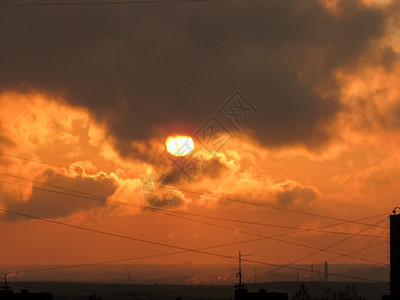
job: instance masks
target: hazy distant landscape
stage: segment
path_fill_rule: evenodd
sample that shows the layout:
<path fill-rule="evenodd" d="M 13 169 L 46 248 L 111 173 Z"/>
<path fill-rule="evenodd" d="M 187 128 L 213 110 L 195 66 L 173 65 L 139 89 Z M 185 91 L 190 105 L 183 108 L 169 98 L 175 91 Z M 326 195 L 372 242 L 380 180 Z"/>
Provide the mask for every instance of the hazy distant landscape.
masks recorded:
<path fill-rule="evenodd" d="M 9 282 L 30 281 L 92 282 L 101 283 L 153 284 L 187 284 L 191 285 L 204 284 L 233 286 L 237 281 L 237 265 L 233 263 L 230 265 L 226 264 L 214 265 L 201 265 L 189 263 L 169 264 L 162 265 L 140 264 L 101 265 L 80 267 L 31 265 L 27 266 L 0 266 L 0 273 L 8 273 Z M 292 265 L 292 269 L 269 267 L 261 267 L 257 265 L 249 265 L 245 266 L 242 273 L 244 282 L 255 283 L 290 281 L 309 281 L 318 282 L 325 281 L 324 274 L 324 265 L 309 265 Z M 348 282 L 362 281 L 358 277 L 375 281 L 387 282 L 388 267 L 376 265 L 337 265 L 331 264 L 329 268 L 329 281 Z"/>
<path fill-rule="evenodd" d="M 9 285 L 16 293 L 21 289 L 28 289 L 32 292 L 52 292 L 54 299 L 176 299 L 234 299 L 234 285 L 237 281 L 235 265 L 198 265 L 190 263 L 173 265 L 160 265 L 132 264 L 89 266 L 77 268 L 68 268 L 64 266 L 0 266 L 0 272 L 6 272 L 10 270 L 21 271 L 25 269 L 25 273 L 9 273 L 8 278 Z M 342 292 L 354 293 L 366 299 L 379 299 L 384 294 L 388 294 L 387 273 L 387 268 L 375 265 L 330 265 L 330 276 L 326 282 L 323 272 L 324 265 L 313 265 L 313 273 L 310 265 L 294 265 L 299 271 L 287 270 L 283 269 L 272 271 L 272 267 L 266 268 L 250 265 L 245 268 L 243 274 L 245 284 L 249 291 L 257 291 L 261 289 L 276 292 L 284 292 L 289 294 L 289 300 L 298 291 L 303 283 L 311 296 L 315 299 L 324 296 Z M 377 282 L 358 282 L 355 277 L 368 278 Z M 332 276 L 338 273 L 344 277 Z M 258 278 L 254 284 L 254 275 Z"/>

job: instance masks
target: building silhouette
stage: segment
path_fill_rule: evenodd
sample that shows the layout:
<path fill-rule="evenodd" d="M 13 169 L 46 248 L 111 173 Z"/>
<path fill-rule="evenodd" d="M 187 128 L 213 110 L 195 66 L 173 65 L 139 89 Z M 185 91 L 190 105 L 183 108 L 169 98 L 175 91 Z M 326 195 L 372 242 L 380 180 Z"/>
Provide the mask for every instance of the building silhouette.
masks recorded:
<path fill-rule="evenodd" d="M 392 212 L 394 213 L 390 217 L 390 295 L 386 295 L 382 296 L 382 300 L 396 299 L 400 299 L 400 215 L 397 214 L 397 211 L 400 207 L 396 207 Z"/>
<path fill-rule="evenodd" d="M 396 208 L 393 212 L 394 214 L 390 216 L 390 293 L 391 299 L 400 299 L 400 215 L 396 215 Z"/>
<path fill-rule="evenodd" d="M 285 293 L 267 292 L 266 289 L 261 289 L 257 292 L 248 292 L 246 288 L 241 288 L 243 289 L 236 289 L 235 292 L 235 300 L 288 300 L 288 295 L 289 294 Z"/>
<path fill-rule="evenodd" d="M 4 289 L 6 290 L 0 290 L 0 300 L 6 299 L 9 300 L 22 300 L 26 299 L 33 300 L 52 300 L 53 298 L 52 293 L 32 293 L 28 291 L 30 290 L 24 289 L 20 291 L 22 292 L 18 293 L 14 293 L 12 290 L 8 289 Z"/>
<path fill-rule="evenodd" d="M 13 291 L 8 285 L 7 280 L 7 275 L 9 274 L 5 274 L 3 278 L 0 279 L 4 280 L 4 286 L 1 287 L 0 292 L 0 300 L 22 300 L 26 299 L 33 300 L 52 300 L 53 298 L 52 293 L 46 293 L 48 292 L 40 293 L 32 293 L 27 289 L 22 289 L 19 294 L 14 292 Z"/>

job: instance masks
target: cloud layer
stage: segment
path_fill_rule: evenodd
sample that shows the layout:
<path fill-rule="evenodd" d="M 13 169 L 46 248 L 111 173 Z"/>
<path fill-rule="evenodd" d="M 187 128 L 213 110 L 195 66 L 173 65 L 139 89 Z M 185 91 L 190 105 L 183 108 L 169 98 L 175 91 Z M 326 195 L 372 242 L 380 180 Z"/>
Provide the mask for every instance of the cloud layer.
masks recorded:
<path fill-rule="evenodd" d="M 303 4 L 285 0 L 281 1 L 260 1 L 146 5 L 99 7 L 79 7 L 8 8 L 1 11 L 1 54 L 0 89 L 24 91 L 35 90 L 62 98 L 74 106 L 87 108 L 98 120 L 107 124 L 109 133 L 116 137 L 117 149 L 128 156 L 136 156 L 130 145 L 131 140 L 146 140 L 164 128 L 171 130 L 184 125 L 194 131 L 215 113 L 234 91 L 239 90 L 253 103 L 260 113 L 258 118 L 246 123 L 244 127 L 257 140 L 266 146 L 275 147 L 297 144 L 316 147 L 329 141 L 332 134 L 328 128 L 341 108 L 338 89 L 331 73 L 336 69 L 353 64 L 385 35 L 385 13 L 389 12 L 374 6 L 368 7 L 357 1 L 338 1 L 337 9 L 340 13 L 332 13 L 321 1 L 313 0 Z"/>

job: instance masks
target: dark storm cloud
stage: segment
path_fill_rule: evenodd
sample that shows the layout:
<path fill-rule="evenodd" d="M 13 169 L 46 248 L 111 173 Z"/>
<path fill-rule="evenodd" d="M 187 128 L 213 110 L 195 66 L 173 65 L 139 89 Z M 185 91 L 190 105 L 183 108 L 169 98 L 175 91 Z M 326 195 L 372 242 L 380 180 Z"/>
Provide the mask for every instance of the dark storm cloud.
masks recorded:
<path fill-rule="evenodd" d="M 76 212 L 87 210 L 93 208 L 105 206 L 107 197 L 113 194 L 117 187 L 115 181 L 111 179 L 103 177 L 99 177 L 95 179 L 91 178 L 86 178 L 80 177 L 70 178 L 48 171 L 46 174 L 46 179 L 43 185 L 35 183 L 32 195 L 27 202 L 21 202 L 15 201 L 15 197 L 13 196 L 3 198 L 3 203 L 8 210 L 24 213 L 37 217 L 48 218 L 54 218 L 65 217 Z M 3 219 L 10 220 L 19 219 L 20 217 L 10 214 L 6 214 Z M 48 192 L 49 189 L 60 193 Z M 87 193 L 78 192 L 80 191 L 91 191 Z M 63 187 L 61 189 L 56 187 Z"/>
<path fill-rule="evenodd" d="M 199 158 L 193 157 L 189 158 L 183 157 L 185 158 L 174 158 L 173 161 L 170 161 L 170 166 L 165 178 L 163 181 L 166 184 L 176 184 L 184 182 L 189 182 L 193 180 L 203 180 L 208 178 L 213 179 L 221 178 L 224 171 L 228 170 L 228 167 L 221 162 L 218 158 L 212 158 L 208 160 L 203 160 Z"/>
<path fill-rule="evenodd" d="M 240 90 L 259 110 L 259 117 L 243 125 L 264 145 L 274 147 L 292 144 L 315 146 L 330 140 L 326 127 L 340 108 L 337 98 L 324 98 L 313 92 L 314 84 L 321 84 L 334 90 L 330 72 L 336 68 L 356 61 L 371 42 L 384 34 L 384 14 L 381 10 L 364 7 L 356 1 L 341 1 L 341 13 L 339 17 L 328 13 L 317 0 L 303 1 L 266 1 L 231 1 L 176 4 L 152 4 L 127 6 L 29 7 L 3 7 L 0 11 L 0 89 L 37 90 L 63 96 L 71 104 L 88 108 L 99 120 L 107 122 L 111 134 L 117 137 L 119 150 L 126 155 L 135 156 L 135 151 L 130 148 L 130 140 L 143 140 L 154 134 L 157 127 L 166 129 L 173 123 L 188 123 L 195 127 L 207 120 L 234 91 Z"/>
<path fill-rule="evenodd" d="M 305 206 L 309 204 L 316 199 L 317 199 L 318 195 L 314 189 L 308 187 L 294 186 L 286 186 L 283 190 L 277 193 L 276 196 L 279 205 L 284 207 L 292 205 Z"/>
<path fill-rule="evenodd" d="M 218 158 L 212 158 L 201 165 L 201 169 L 200 171 L 202 176 L 207 177 L 214 179 L 218 178 L 222 176 L 223 172 L 228 170 L 228 167 L 221 162 Z"/>

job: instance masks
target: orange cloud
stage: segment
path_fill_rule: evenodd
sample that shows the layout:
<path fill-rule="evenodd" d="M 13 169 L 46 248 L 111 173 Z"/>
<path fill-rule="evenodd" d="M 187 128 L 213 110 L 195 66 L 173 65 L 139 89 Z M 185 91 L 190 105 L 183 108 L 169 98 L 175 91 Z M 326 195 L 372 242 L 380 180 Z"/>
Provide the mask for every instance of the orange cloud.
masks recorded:
<path fill-rule="evenodd" d="M 229 201 L 225 197 L 303 211 L 311 210 L 316 213 L 340 215 L 350 219 L 358 215 L 357 208 L 364 204 L 364 212 L 373 214 L 376 207 L 376 196 L 381 195 L 379 199 L 389 196 L 380 185 L 394 186 L 396 182 L 387 180 L 397 175 L 399 169 L 393 159 L 381 164 L 372 161 L 367 157 L 378 150 L 371 147 L 362 148 L 353 137 L 358 127 L 349 122 L 342 128 L 347 134 L 316 154 L 297 146 L 271 150 L 264 148 L 244 134 L 238 134 L 216 153 L 204 152 L 200 159 L 198 173 L 189 179 L 183 175 L 164 150 L 165 137 L 156 134 L 145 141 L 131 142 L 132 156 L 131 160 L 121 156 L 115 147 L 116 141 L 107 136 L 106 124 L 98 124 L 87 111 L 57 102 L 45 95 L 7 93 L 0 96 L 0 101 L 6 109 L 1 118 L 2 136 L 10 142 L 0 144 L 2 152 L 60 165 L 54 166 L 2 156 L 0 161 L 3 173 L 7 172 L 21 178 L 9 178 L 3 174 L 0 179 L 23 185 L 2 184 L 1 188 L 4 192 L 0 202 L 3 207 L 51 218 L 64 218 L 73 223 L 100 226 L 102 219 L 117 222 L 110 227 L 115 230 L 123 230 L 119 221 L 133 215 L 137 218 L 149 218 L 160 227 L 165 227 L 164 239 L 183 239 L 193 245 L 200 244 L 211 235 L 217 243 L 219 233 L 214 233 L 206 226 L 201 227 L 185 224 L 185 230 L 177 230 L 183 221 L 178 218 L 159 219 L 143 208 L 150 206 L 143 194 L 143 184 L 150 174 L 170 174 L 176 181 L 167 183 L 176 189 L 173 203 L 169 206 L 172 211 L 178 208 L 188 211 L 219 215 L 242 219 L 252 218 L 263 220 L 267 217 L 269 222 L 309 228 L 325 224 L 323 221 L 286 213 L 284 219 L 279 213 Z M 97 196 L 105 202 L 75 198 L 69 195 L 53 195 L 35 188 L 49 188 L 49 185 L 62 187 L 64 192 L 68 189 L 87 193 L 90 197 Z M 353 80 L 343 80 L 343 103 L 351 103 Z M 235 225 L 236 230 L 229 235 L 232 239 L 243 238 L 243 225 Z M 328 239 L 325 233 L 298 235 L 305 238 Z M 358 111 L 349 104 L 349 110 L 338 116 L 338 123 L 349 117 L 346 113 Z M 344 225 L 337 230 L 357 232 L 359 226 Z M 389 208 L 394 203 L 386 201 L 385 207 Z M 395 104 L 395 95 L 392 102 L 387 100 L 387 105 Z M 382 115 L 389 111 L 382 105 Z M 384 157 L 390 157 L 389 146 Z M 149 235 L 144 230 L 139 230 L 144 236 Z M 280 248 L 278 243 L 270 249 Z M 22 178 L 28 178 L 37 182 L 27 181 Z M 17 118 L 12 123 L 10 116 Z M 11 107 L 21 108 L 18 112 Z M 189 229 L 197 235 L 191 235 Z M 360 79 L 354 75 L 354 80 Z"/>

